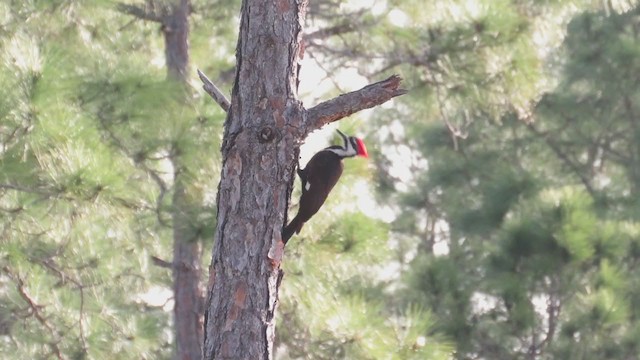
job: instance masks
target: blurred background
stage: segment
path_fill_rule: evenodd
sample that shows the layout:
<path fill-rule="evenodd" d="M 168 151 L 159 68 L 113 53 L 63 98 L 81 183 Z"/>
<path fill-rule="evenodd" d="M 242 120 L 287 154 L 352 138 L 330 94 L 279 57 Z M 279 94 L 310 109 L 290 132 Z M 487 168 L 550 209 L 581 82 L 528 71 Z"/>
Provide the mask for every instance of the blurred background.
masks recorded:
<path fill-rule="evenodd" d="M 323 208 L 287 246 L 282 268 L 285 272 L 277 318 L 275 359 L 640 359 L 640 5 L 634 0 L 310 0 L 305 27 L 305 54 L 301 70 L 300 97 L 306 107 L 394 74 L 402 75 L 408 94 L 338 123 L 343 132 L 364 137 L 371 159 L 345 160 L 345 173 Z M 166 20 L 179 5 L 169 0 L 151 0 L 123 3 L 104 0 L 0 1 L 0 357 L 4 359 L 171 359 L 175 357 L 174 294 L 179 286 L 171 267 L 181 248 L 193 256 L 192 276 L 204 287 L 211 258 L 224 112 L 201 90 L 195 69 L 201 69 L 228 95 L 233 83 L 240 0 L 192 0 L 189 5 L 188 62 L 180 77 L 173 74 L 166 40 L 174 30 Z M 337 140 L 334 124 L 309 136 L 302 149 L 302 166 L 313 153 Z"/>

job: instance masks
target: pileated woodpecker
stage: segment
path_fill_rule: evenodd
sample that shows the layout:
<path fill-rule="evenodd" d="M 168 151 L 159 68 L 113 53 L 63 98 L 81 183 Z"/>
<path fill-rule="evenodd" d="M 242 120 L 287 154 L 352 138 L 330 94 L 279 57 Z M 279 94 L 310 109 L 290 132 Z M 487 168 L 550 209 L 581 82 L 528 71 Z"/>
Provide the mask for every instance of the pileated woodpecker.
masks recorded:
<path fill-rule="evenodd" d="M 320 151 L 313 156 L 304 169 L 298 169 L 298 174 L 301 180 L 302 186 L 302 192 L 298 212 L 294 219 L 284 228 L 282 238 L 285 245 L 294 232 L 299 233 L 302 227 L 312 216 L 316 214 L 325 201 L 328 195 L 339 179 L 343 171 L 343 166 L 342 159 L 357 156 L 369 157 L 363 141 L 355 137 L 349 137 L 338 130 L 338 132 L 343 139 L 345 145 L 341 146 L 336 145 L 328 147 Z"/>

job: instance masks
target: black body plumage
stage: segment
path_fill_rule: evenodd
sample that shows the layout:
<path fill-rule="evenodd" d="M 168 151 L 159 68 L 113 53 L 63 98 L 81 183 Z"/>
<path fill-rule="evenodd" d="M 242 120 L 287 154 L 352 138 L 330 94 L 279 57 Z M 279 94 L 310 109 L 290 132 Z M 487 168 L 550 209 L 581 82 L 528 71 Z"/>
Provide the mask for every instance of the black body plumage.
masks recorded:
<path fill-rule="evenodd" d="M 367 157 L 367 152 L 362 140 L 353 137 L 349 137 L 338 131 L 344 141 L 344 146 L 331 146 L 315 154 L 308 163 L 304 169 L 299 169 L 298 174 L 301 180 L 302 188 L 302 192 L 299 205 L 298 213 L 284 229 L 282 235 L 282 239 L 285 244 L 294 233 L 299 233 L 302 227 L 311 217 L 317 213 L 327 199 L 328 195 L 341 177 L 343 170 L 342 158 L 351 157 L 358 155 Z"/>
<path fill-rule="evenodd" d="M 315 154 L 309 162 L 304 170 L 299 170 L 298 173 L 301 179 L 302 187 L 302 193 L 298 212 L 296 216 L 285 228 L 283 232 L 283 242 L 286 242 L 295 233 L 299 233 L 303 225 L 314 215 L 315 215 L 324 203 L 329 193 L 338 181 L 343 171 L 343 166 L 342 159 L 332 151 L 324 150 Z"/>

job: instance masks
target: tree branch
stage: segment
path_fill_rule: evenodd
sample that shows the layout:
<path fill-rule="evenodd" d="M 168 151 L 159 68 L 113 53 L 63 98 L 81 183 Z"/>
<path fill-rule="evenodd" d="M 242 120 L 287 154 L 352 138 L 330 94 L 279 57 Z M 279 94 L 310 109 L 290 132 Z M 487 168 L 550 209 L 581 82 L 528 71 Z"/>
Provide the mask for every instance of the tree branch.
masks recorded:
<path fill-rule="evenodd" d="M 150 257 L 154 265 L 165 268 L 173 269 L 173 264 L 156 256 L 152 255 Z"/>
<path fill-rule="evenodd" d="M 84 329 L 85 316 L 84 311 L 84 306 L 85 302 L 84 297 L 84 289 L 94 285 L 86 286 L 83 284 L 72 275 L 65 272 L 57 265 L 53 259 L 49 258 L 37 258 L 33 257 L 31 261 L 38 264 L 52 272 L 57 276 L 59 280 L 58 284 L 63 284 L 68 281 L 75 285 L 76 288 L 79 292 L 80 298 L 78 322 L 79 332 L 83 353 L 86 354 L 88 350 L 88 346 Z M 80 271 L 87 267 L 91 267 L 91 264 L 86 264 L 74 269 Z"/>
<path fill-rule="evenodd" d="M 337 97 L 321 103 L 308 110 L 305 124 L 313 130 L 353 114 L 359 111 L 370 108 L 384 103 L 395 97 L 403 95 L 408 91 L 399 88 L 402 79 L 397 75 L 394 75 L 382 81 L 368 85 L 359 90 L 344 94 Z"/>
<path fill-rule="evenodd" d="M 533 125 L 533 121 L 527 121 L 527 127 L 532 133 L 541 138 L 542 138 L 549 147 L 564 164 L 569 167 L 580 180 L 583 184 L 585 188 L 590 195 L 593 199 L 597 199 L 597 193 L 594 187 L 592 186 L 589 178 L 583 174 L 583 172 L 579 164 L 574 163 L 570 157 L 564 152 L 562 150 L 558 144 L 546 134 L 539 130 Z"/>
<path fill-rule="evenodd" d="M 30 296 L 25 288 L 25 285 L 23 279 L 13 272 L 6 266 L 2 268 L 4 273 L 8 275 L 9 278 L 15 282 L 16 288 L 20 296 L 27 305 L 27 316 L 33 316 L 40 324 L 46 328 L 54 339 L 49 345 L 52 351 L 59 360 L 64 359 L 62 352 L 58 344 L 60 341 L 58 338 L 58 333 L 49 322 L 41 310 L 45 307 L 39 304 Z"/>
<path fill-rule="evenodd" d="M 225 96 L 201 70 L 197 69 L 197 72 L 199 77 L 203 83 L 203 89 L 212 97 L 214 101 L 216 101 L 225 112 L 228 112 L 230 106 L 230 102 Z"/>
<path fill-rule="evenodd" d="M 7 183 L 0 183 L 0 189 L 6 189 L 18 191 L 22 192 L 35 194 L 49 196 L 54 196 L 59 194 L 52 192 L 50 192 L 45 190 L 33 188 L 30 188 L 18 185 Z"/>
<path fill-rule="evenodd" d="M 117 3 L 117 10 L 124 13 L 131 15 L 139 19 L 145 20 L 162 23 L 163 21 L 163 17 L 159 15 L 154 11 L 148 11 L 142 8 L 135 5 L 128 4 L 122 3 Z"/>
<path fill-rule="evenodd" d="M 334 26 L 326 28 L 320 29 L 311 33 L 304 35 L 304 39 L 307 41 L 320 40 L 325 39 L 331 36 L 353 31 L 355 30 L 357 25 L 350 22 L 344 22 L 344 23 Z"/>

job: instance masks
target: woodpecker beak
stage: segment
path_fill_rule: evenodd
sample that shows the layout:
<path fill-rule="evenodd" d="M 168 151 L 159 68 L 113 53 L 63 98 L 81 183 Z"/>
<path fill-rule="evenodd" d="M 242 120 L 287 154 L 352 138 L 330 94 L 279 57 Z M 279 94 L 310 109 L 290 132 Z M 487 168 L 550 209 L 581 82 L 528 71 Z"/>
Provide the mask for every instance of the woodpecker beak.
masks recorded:
<path fill-rule="evenodd" d="M 357 138 L 356 137 L 356 141 L 358 146 L 357 152 L 359 153 L 357 155 L 367 158 L 368 158 L 368 153 L 366 147 L 364 143 L 361 139 Z"/>
<path fill-rule="evenodd" d="M 346 147 L 348 139 L 347 135 L 346 135 L 343 133 L 338 129 L 336 129 L 336 130 L 342 138 L 345 146 Z"/>

